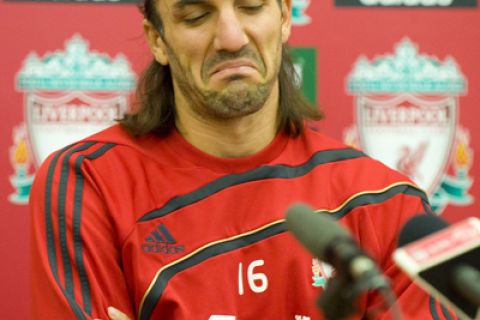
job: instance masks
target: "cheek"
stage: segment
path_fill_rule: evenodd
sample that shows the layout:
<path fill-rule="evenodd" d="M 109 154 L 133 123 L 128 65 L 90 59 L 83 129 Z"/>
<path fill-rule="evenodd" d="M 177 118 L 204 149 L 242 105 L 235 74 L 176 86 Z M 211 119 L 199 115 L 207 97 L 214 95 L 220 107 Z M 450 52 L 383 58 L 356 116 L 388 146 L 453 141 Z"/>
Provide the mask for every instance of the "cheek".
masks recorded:
<path fill-rule="evenodd" d="M 280 17 L 265 17 L 261 19 L 256 19 L 254 24 L 250 24 L 251 27 L 249 28 L 254 44 L 260 52 L 268 69 L 273 64 L 278 60 L 276 55 L 281 55 L 282 35 L 282 26 Z"/>
<path fill-rule="evenodd" d="M 197 83 L 201 81 L 201 75 L 202 69 L 205 59 L 205 54 L 206 50 L 203 45 L 203 42 L 200 38 L 195 41 L 191 41 L 190 44 L 186 44 L 183 48 L 180 49 L 182 53 L 180 57 L 183 69 L 187 73 L 186 76 L 192 78 Z"/>
<path fill-rule="evenodd" d="M 184 81 L 195 82 L 196 75 L 194 57 L 191 56 L 189 49 L 179 47 L 174 50 L 180 54 L 171 55 L 169 59 L 170 61 L 170 66 L 175 77 L 180 79 L 184 79 Z"/>
<path fill-rule="evenodd" d="M 259 49 L 264 60 L 265 65 L 268 73 L 274 72 L 276 69 L 281 59 L 282 45 L 281 33 L 277 29 L 276 32 L 271 34 L 267 37 L 263 38 L 259 44 Z"/>

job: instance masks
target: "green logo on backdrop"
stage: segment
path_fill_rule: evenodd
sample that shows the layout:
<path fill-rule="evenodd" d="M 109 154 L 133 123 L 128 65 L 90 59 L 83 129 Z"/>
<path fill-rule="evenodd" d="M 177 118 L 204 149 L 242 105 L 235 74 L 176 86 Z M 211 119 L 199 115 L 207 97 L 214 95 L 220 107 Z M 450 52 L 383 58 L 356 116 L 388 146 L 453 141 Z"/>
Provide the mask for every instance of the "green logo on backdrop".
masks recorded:
<path fill-rule="evenodd" d="M 293 59 L 295 69 L 297 76 L 297 83 L 301 88 L 303 94 L 311 104 L 316 105 L 317 101 L 317 97 L 316 93 L 317 87 L 317 64 L 316 60 L 317 54 L 315 48 L 292 48 L 291 52 Z"/>

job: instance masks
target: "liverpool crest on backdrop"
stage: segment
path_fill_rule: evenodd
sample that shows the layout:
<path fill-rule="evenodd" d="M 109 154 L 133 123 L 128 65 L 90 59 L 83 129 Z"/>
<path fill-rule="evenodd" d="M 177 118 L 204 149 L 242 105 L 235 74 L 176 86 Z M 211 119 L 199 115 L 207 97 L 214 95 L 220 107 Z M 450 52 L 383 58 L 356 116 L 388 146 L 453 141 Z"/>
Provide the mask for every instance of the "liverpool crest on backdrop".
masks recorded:
<path fill-rule="evenodd" d="M 366 153 L 408 176 L 429 194 L 431 203 L 436 213 L 441 213 L 447 205 L 469 205 L 474 201 L 469 191 L 473 181 L 468 173 L 472 163 L 473 153 L 469 146 L 469 132 L 459 124 L 459 96 L 467 94 L 467 80 L 453 57 L 449 57 L 442 61 L 432 56 L 419 54 L 417 45 L 408 39 L 404 39 L 396 46 L 394 54 L 377 57 L 371 61 L 365 57 L 360 57 L 356 62 L 347 80 L 347 91 L 354 96 L 356 123 L 345 131 L 344 137 L 345 143 L 362 148 Z"/>
<path fill-rule="evenodd" d="M 24 121 L 13 129 L 13 145 L 10 151 L 10 158 L 14 171 L 10 178 L 14 191 L 10 196 L 10 201 L 19 204 L 27 203 L 35 168 L 52 152 L 110 126 L 114 120 L 120 118 L 127 108 L 128 96 L 135 87 L 136 77 L 125 57 L 119 53 L 113 60 L 108 55 L 89 50 L 88 42 L 77 34 L 66 42 L 65 50 L 46 54 L 43 58 L 32 52 L 28 55 L 16 77 L 16 88 L 24 94 Z"/>

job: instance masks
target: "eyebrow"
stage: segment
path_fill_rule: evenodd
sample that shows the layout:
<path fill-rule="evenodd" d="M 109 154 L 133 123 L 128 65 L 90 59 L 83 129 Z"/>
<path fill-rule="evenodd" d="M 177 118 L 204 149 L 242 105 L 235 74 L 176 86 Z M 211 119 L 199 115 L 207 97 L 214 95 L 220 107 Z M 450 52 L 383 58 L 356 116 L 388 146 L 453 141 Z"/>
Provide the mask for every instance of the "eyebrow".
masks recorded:
<path fill-rule="evenodd" d="M 209 2 L 205 0 L 179 0 L 174 4 L 174 8 L 177 9 L 182 9 L 189 5 L 205 5 Z"/>

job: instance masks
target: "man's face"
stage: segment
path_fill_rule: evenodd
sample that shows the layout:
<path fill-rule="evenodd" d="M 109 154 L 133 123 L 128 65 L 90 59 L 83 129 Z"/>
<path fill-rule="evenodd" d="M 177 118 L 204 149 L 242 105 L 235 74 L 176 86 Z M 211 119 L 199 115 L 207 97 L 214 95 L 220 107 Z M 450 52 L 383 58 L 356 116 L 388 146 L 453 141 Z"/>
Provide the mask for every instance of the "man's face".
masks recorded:
<path fill-rule="evenodd" d="M 231 118 L 250 114 L 260 109 L 271 95 L 273 87 L 278 85 L 278 73 L 281 61 L 282 44 L 288 39 L 290 28 L 290 1 L 283 1 L 283 6 L 276 0 L 158 0 L 157 9 L 164 26 L 163 37 L 157 39 L 158 51 L 153 51 L 159 62 L 170 65 L 174 82 L 176 100 L 185 101 L 199 114 L 223 118 Z"/>

